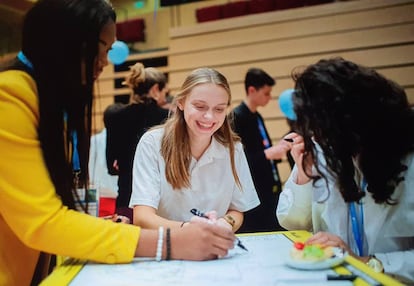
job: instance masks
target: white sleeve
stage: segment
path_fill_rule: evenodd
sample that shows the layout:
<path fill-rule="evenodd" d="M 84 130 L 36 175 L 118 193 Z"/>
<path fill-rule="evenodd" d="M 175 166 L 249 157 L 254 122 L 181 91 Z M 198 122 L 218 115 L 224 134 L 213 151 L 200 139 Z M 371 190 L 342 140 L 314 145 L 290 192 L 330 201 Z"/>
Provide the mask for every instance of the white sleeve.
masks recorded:
<path fill-rule="evenodd" d="M 238 143 L 235 149 L 235 159 L 236 171 L 238 175 L 241 184 L 242 190 L 241 190 L 236 186 L 233 191 L 232 201 L 230 205 L 230 209 L 237 210 L 241 212 L 245 212 L 254 208 L 260 204 L 260 201 L 257 194 L 252 178 L 248 164 L 242 145 Z"/>
<path fill-rule="evenodd" d="M 395 277 L 396 278 L 408 283 L 413 283 L 414 279 L 414 249 L 410 249 L 412 250 L 383 253 L 374 253 L 375 257 L 380 260 L 383 264 L 385 273 Z"/>
<path fill-rule="evenodd" d="M 280 195 L 278 205 L 276 209 L 276 215 L 281 226 L 289 230 L 312 230 L 312 181 L 302 185 L 299 185 L 295 183 L 297 176 L 297 168 L 295 166 L 286 182 Z"/>
<path fill-rule="evenodd" d="M 373 253 L 383 264 L 385 273 L 400 279 L 410 285 L 414 284 L 414 221 L 412 218 L 414 214 L 414 195 L 412 191 L 414 190 L 414 155 L 410 154 L 404 163 L 409 168 L 404 175 L 404 181 L 400 182 L 399 187 L 403 192 L 398 200 L 398 204 L 394 206 L 395 209 L 392 215 L 388 218 L 384 227 L 384 236 L 388 239 L 394 239 L 394 243 L 407 250 L 388 252 L 382 251 Z"/>
<path fill-rule="evenodd" d="M 134 158 L 132 177 L 133 175 L 132 186 L 132 192 L 129 205 L 132 209 L 136 205 L 146 205 L 158 209 L 160 198 L 160 179 L 161 175 L 158 162 L 159 154 L 159 143 L 157 143 L 151 133 L 146 132 L 141 138 L 137 146 Z"/>

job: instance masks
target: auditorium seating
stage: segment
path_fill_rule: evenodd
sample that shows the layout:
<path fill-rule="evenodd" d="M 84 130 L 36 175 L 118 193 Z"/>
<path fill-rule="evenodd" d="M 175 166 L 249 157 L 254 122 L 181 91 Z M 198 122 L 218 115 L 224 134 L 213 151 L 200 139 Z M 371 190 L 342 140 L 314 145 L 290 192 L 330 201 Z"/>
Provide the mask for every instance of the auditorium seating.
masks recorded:
<path fill-rule="evenodd" d="M 140 18 L 135 18 L 137 19 L 132 19 L 121 22 L 116 23 L 117 29 L 117 39 L 121 41 L 123 41 L 127 43 L 140 42 L 145 42 L 146 39 L 145 34 L 145 23 L 144 19 Z"/>
<path fill-rule="evenodd" d="M 220 5 L 209 6 L 197 9 L 196 10 L 196 18 L 198 23 L 205 22 L 251 14 L 260 13 L 277 10 L 281 10 L 294 8 L 306 6 L 309 6 L 331 2 L 335 0 L 245 0 L 241 1 L 231 1 L 227 3 Z"/>

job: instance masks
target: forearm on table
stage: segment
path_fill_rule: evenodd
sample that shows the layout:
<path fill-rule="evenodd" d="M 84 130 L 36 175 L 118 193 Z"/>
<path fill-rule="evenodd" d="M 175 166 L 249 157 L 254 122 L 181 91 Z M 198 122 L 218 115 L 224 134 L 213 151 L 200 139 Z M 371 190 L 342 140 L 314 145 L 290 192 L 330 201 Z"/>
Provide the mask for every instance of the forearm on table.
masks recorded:
<path fill-rule="evenodd" d="M 156 253 L 158 238 L 158 230 L 152 229 L 141 229 L 141 231 L 139 239 L 135 253 L 135 257 L 155 257 Z"/>

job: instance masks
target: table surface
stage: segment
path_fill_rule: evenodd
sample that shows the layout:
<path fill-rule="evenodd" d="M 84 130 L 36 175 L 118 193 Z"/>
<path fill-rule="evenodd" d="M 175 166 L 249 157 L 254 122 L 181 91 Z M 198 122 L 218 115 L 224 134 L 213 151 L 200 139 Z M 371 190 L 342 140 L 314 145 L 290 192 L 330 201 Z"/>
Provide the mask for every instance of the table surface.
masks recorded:
<path fill-rule="evenodd" d="M 55 285 L 107 285 L 147 285 L 152 286 L 165 285 L 196 286 L 213 285 L 218 286 L 222 285 L 231 286 L 271 285 L 280 286 L 287 285 L 291 286 L 300 285 L 333 285 L 337 286 L 366 285 L 403 285 L 386 275 L 374 272 L 364 264 L 351 257 L 347 256 L 343 264 L 332 269 L 310 270 L 300 270 L 289 267 L 286 264 L 293 241 L 305 241 L 311 234 L 305 231 L 290 231 L 288 232 L 277 232 L 246 234 L 238 236 L 249 251 L 245 251 L 237 247 L 231 251 L 227 257 L 209 261 L 184 261 L 178 260 L 157 262 L 152 258 L 135 258 L 131 264 L 102 264 L 69 259 L 55 270 L 52 274 L 41 283 L 42 286 Z M 328 274 L 351 274 L 355 274 L 359 277 L 352 282 L 348 281 L 325 281 Z"/>

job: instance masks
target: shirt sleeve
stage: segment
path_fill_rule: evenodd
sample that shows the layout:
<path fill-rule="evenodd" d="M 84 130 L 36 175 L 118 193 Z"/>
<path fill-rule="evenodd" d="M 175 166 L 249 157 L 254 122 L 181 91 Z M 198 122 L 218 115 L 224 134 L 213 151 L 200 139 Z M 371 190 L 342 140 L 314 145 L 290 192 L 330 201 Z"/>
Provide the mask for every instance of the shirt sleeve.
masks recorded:
<path fill-rule="evenodd" d="M 136 205 L 146 205 L 158 209 L 161 196 L 161 189 L 160 184 L 161 173 L 158 160 L 158 155 L 160 151 L 156 139 L 152 136 L 153 132 L 146 132 L 141 138 L 137 146 L 134 158 L 133 167 L 133 175 L 132 192 L 129 206 L 133 208 Z"/>
<path fill-rule="evenodd" d="M 302 185 L 299 185 L 295 183 L 297 176 L 297 167 L 295 166 L 291 174 L 285 184 L 283 190 L 280 195 L 278 205 L 276 209 L 276 215 L 281 226 L 289 230 L 296 230 L 301 229 L 310 230 L 312 227 L 312 181 Z"/>
<path fill-rule="evenodd" d="M 7 235 L 21 241 L 25 246 L 50 253 L 78 258 L 110 263 L 132 261 L 140 234 L 140 228 L 129 225 L 123 225 L 114 223 L 71 210 L 64 206 L 56 193 L 43 159 L 41 146 L 38 138 L 37 131 L 39 116 L 35 83 L 26 73 L 14 71 L 0 78 L 0 108 L 2 115 L 0 119 L 0 149 L 8 152 L 2 152 L 2 159 L 0 163 L 0 215 L 0 220 L 4 220 L 9 228 L 0 231 L 11 231 Z"/>
<path fill-rule="evenodd" d="M 242 143 L 237 143 L 235 150 L 235 161 L 236 169 L 241 185 L 241 191 L 238 187 L 234 188 L 232 201 L 229 209 L 237 210 L 241 212 L 245 212 L 254 208 L 258 206 L 260 203 L 251 175 L 247 160 L 241 144 Z"/>

